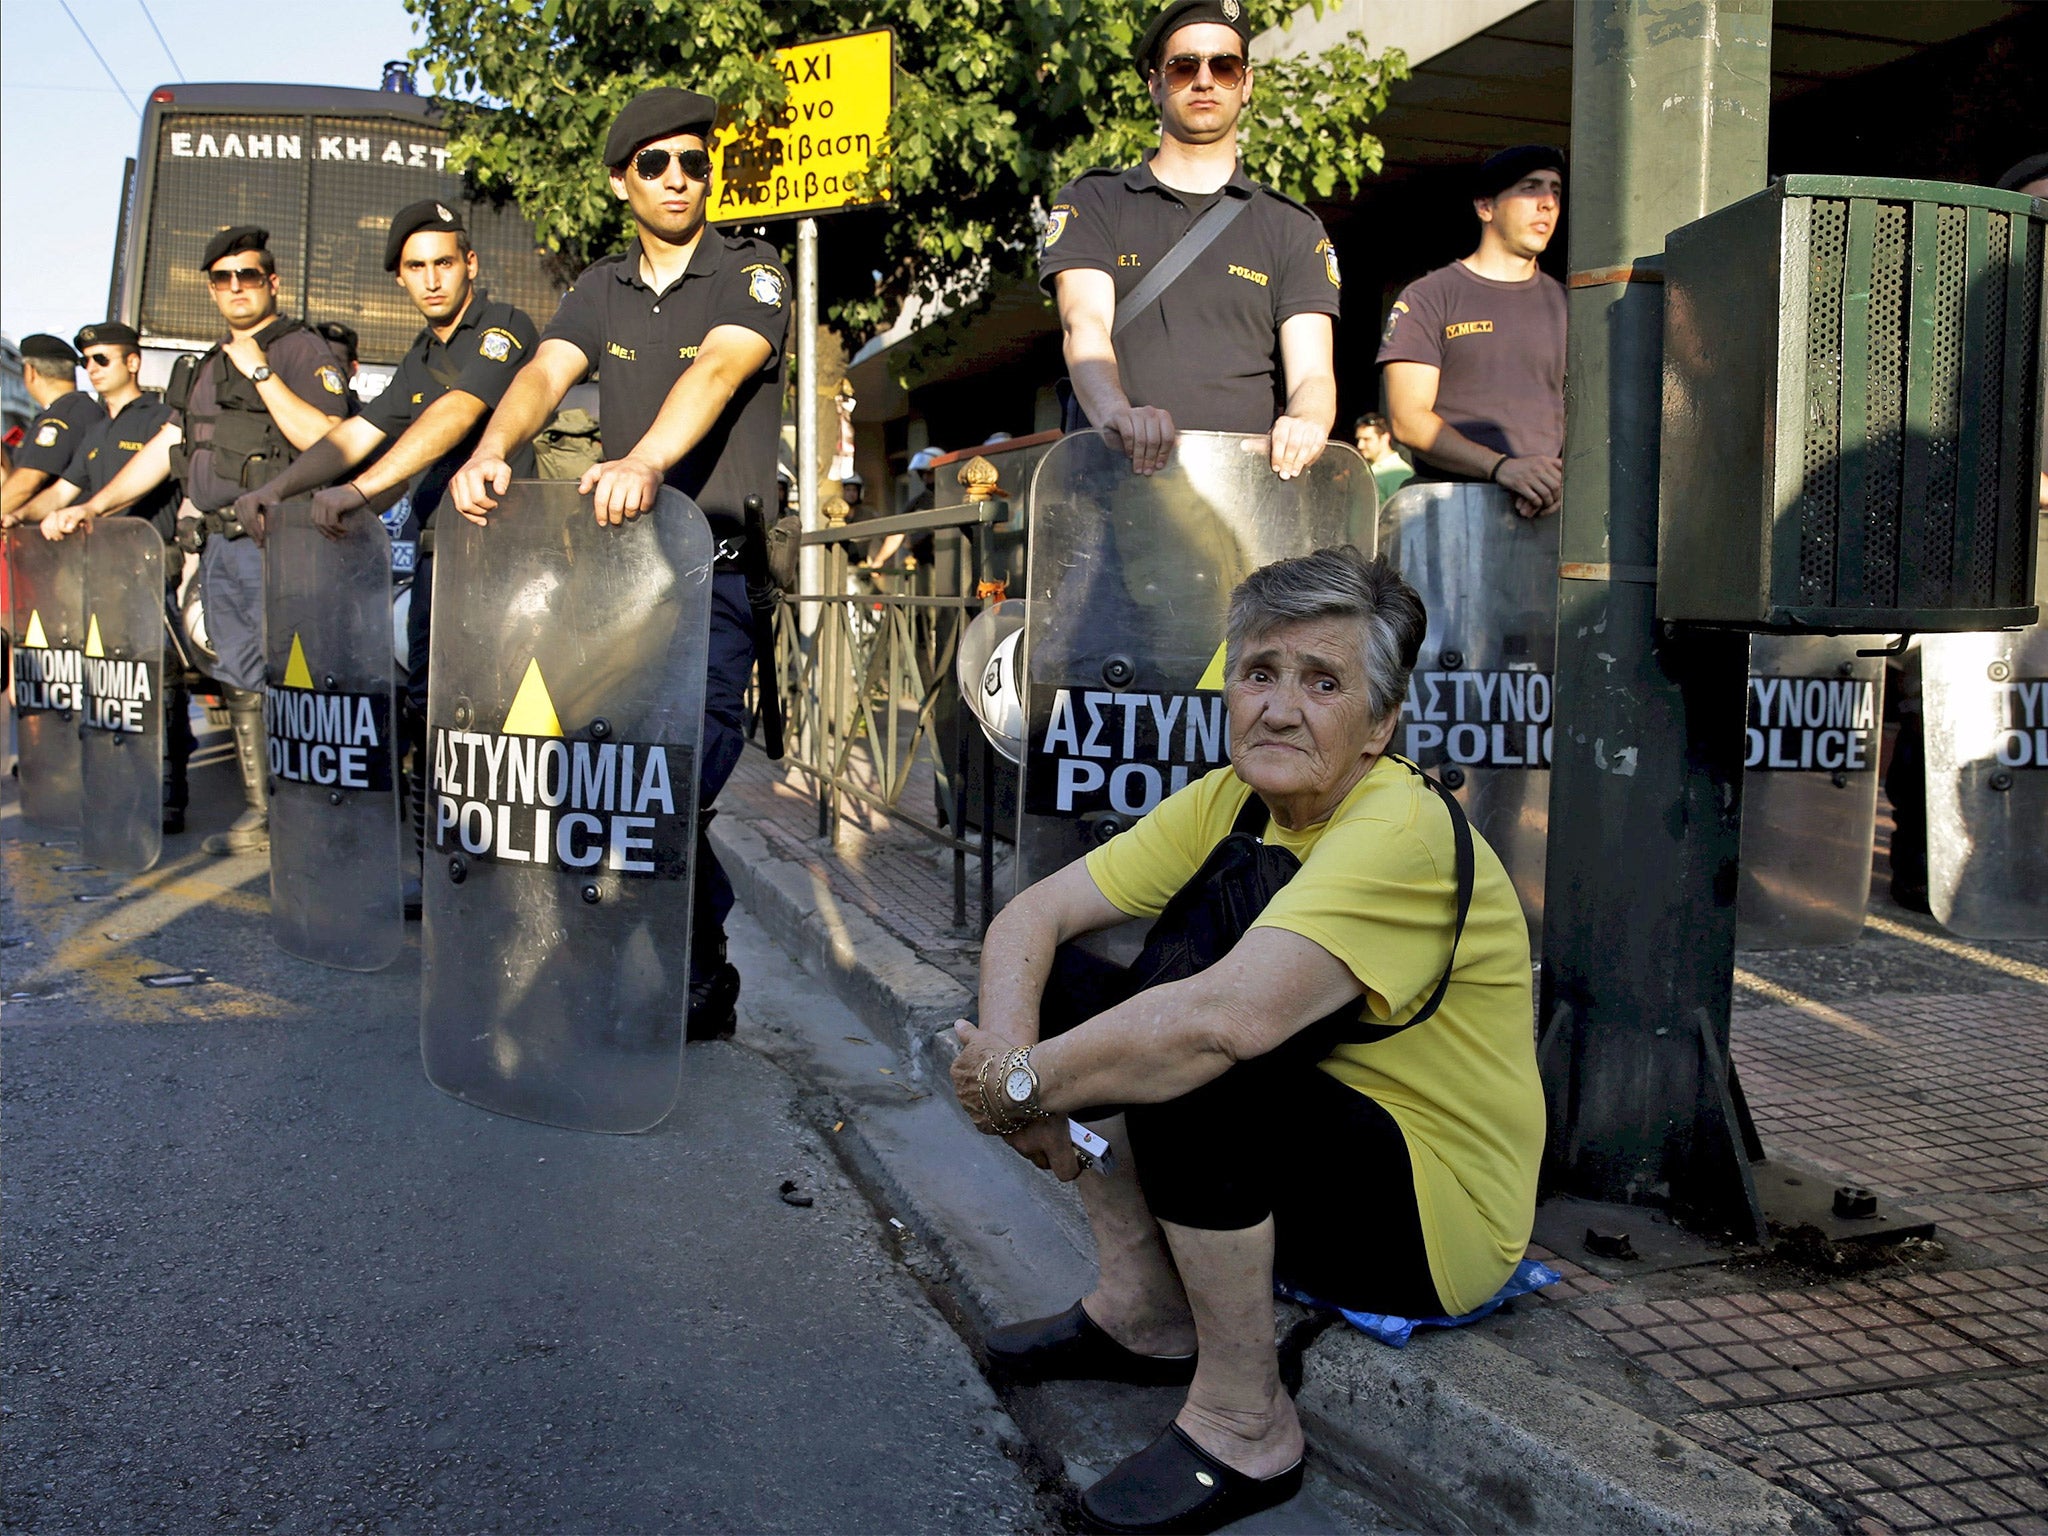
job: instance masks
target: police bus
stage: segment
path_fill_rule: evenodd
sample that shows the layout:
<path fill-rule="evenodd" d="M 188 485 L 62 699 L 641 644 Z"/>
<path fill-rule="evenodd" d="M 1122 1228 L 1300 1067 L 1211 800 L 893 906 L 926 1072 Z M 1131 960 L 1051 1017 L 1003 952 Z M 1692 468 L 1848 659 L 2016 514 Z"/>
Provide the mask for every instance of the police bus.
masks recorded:
<path fill-rule="evenodd" d="M 135 326 L 144 340 L 144 384 L 160 388 L 176 355 L 210 347 L 223 329 L 199 264 L 206 243 L 217 230 L 243 222 L 267 228 L 281 280 L 282 313 L 312 324 L 337 320 L 359 337 L 358 395 L 373 399 L 421 327 L 419 315 L 382 264 L 390 216 L 407 203 L 432 195 L 458 211 L 467 226 L 492 297 L 516 304 L 545 327 L 572 276 L 540 248 L 531 225 L 514 203 L 475 196 L 451 167 L 440 103 L 410 93 L 408 72 L 388 68 L 386 89 L 252 84 L 175 84 L 153 90 L 143 119 L 138 154 L 127 166 L 108 312 Z"/>

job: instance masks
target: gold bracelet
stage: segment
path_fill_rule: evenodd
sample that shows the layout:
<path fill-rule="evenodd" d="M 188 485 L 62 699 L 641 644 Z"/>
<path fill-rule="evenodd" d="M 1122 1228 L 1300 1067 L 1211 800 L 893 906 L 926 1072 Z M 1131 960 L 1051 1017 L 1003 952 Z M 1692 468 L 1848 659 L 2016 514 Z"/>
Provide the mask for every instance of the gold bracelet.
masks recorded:
<path fill-rule="evenodd" d="M 987 1077 L 989 1067 L 1004 1058 L 992 1055 L 984 1059 L 977 1073 L 977 1078 L 984 1116 L 990 1127 L 988 1134 L 1004 1135 L 1009 1133 L 1002 1129 L 1004 1118 L 997 1110 L 991 1099 L 988 1088 Z"/>

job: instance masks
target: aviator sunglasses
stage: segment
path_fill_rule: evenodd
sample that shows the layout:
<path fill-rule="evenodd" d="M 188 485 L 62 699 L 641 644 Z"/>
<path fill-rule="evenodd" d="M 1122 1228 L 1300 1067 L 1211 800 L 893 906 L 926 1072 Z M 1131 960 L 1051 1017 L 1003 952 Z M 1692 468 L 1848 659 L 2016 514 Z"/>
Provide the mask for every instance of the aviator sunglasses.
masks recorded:
<path fill-rule="evenodd" d="M 207 274 L 210 285 L 216 289 L 227 289 L 233 282 L 245 287 L 257 286 L 267 281 L 267 274 L 259 267 L 242 267 L 226 271 L 210 269 Z"/>
<path fill-rule="evenodd" d="M 1212 79 L 1219 88 L 1229 90 L 1237 88 L 1243 81 L 1247 68 L 1246 60 L 1240 55 L 1232 54 L 1204 55 L 1185 53 L 1165 58 L 1158 70 L 1172 91 L 1188 89 L 1198 78 L 1203 65 L 1207 64 Z"/>
<path fill-rule="evenodd" d="M 658 181 L 666 172 L 672 155 L 678 161 L 685 176 L 691 180 L 700 182 L 709 181 L 712 170 L 712 161 L 707 152 L 697 149 L 687 149 L 676 151 L 655 147 L 641 150 L 632 160 L 632 166 L 638 176 L 647 181 Z"/>
<path fill-rule="evenodd" d="M 102 368 L 112 366 L 117 360 L 115 355 L 107 353 L 95 352 L 88 352 L 84 354 L 84 359 L 87 365 Z"/>

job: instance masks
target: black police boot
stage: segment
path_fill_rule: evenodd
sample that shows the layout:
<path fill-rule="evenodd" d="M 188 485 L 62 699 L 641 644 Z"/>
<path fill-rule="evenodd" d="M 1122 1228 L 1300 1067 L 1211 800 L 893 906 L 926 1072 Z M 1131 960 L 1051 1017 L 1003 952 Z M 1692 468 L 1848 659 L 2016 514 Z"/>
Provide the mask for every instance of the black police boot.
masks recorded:
<path fill-rule="evenodd" d="M 736 1005 L 741 989 L 741 978 L 737 968 L 728 963 L 725 936 L 722 931 L 693 939 L 692 974 L 685 1038 L 691 1042 L 732 1039 L 736 1026 Z"/>
<path fill-rule="evenodd" d="M 248 807 L 225 832 L 206 837 L 202 845 L 205 852 L 218 856 L 269 852 L 267 758 L 261 695 L 245 690 L 228 689 L 228 711 L 236 749 L 236 758 Z"/>

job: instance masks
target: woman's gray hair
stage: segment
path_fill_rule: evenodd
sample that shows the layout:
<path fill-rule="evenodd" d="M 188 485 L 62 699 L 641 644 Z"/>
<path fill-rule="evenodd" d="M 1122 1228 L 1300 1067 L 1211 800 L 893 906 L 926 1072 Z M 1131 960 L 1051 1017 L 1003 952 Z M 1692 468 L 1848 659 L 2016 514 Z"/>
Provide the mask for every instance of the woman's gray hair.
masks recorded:
<path fill-rule="evenodd" d="M 1425 634 L 1427 617 L 1421 598 L 1382 554 L 1368 559 L 1354 546 L 1342 544 L 1264 566 L 1244 579 L 1232 593 L 1227 621 L 1226 674 L 1233 677 L 1245 647 L 1282 627 L 1313 619 L 1348 618 L 1359 620 L 1364 632 L 1363 652 L 1370 708 L 1376 722 L 1401 706 Z"/>

